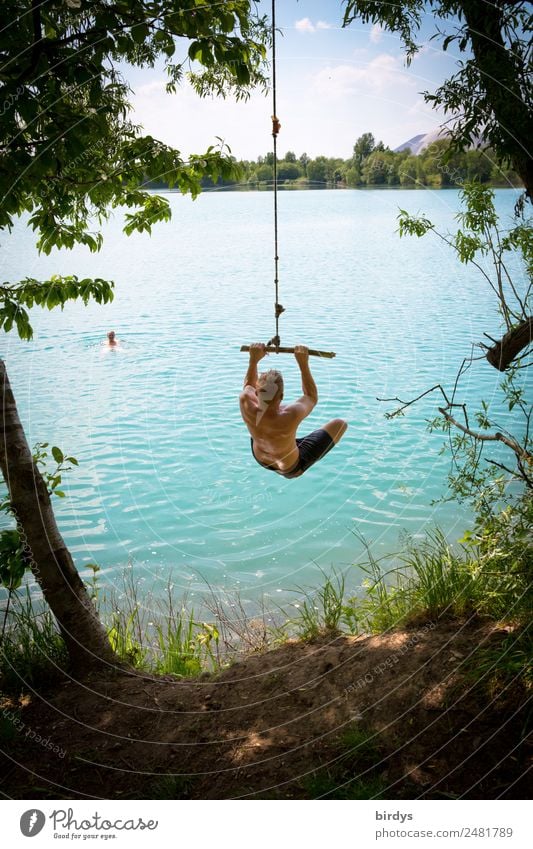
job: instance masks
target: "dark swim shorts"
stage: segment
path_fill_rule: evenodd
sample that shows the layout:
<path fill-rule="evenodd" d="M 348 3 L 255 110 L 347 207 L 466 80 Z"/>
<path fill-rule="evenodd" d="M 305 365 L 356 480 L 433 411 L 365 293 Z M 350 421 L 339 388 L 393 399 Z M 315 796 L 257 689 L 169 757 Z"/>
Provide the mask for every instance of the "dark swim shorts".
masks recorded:
<path fill-rule="evenodd" d="M 323 429 L 317 429 L 308 435 L 300 439 L 296 439 L 296 444 L 299 451 L 299 459 L 295 465 L 290 469 L 284 472 L 280 472 L 277 466 L 266 464 L 259 461 L 255 455 L 253 448 L 253 439 L 251 439 L 251 448 L 253 456 L 260 465 L 267 469 L 274 471 L 288 479 L 298 477 L 306 471 L 315 463 L 327 454 L 333 447 L 335 443 L 327 431 Z"/>

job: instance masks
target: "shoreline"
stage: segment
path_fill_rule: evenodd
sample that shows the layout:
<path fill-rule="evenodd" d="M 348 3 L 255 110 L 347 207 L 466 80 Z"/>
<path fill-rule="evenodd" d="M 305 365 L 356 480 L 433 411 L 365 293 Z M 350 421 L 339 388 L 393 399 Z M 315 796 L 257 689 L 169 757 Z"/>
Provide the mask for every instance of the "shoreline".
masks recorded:
<path fill-rule="evenodd" d="M 450 186 L 434 186 L 430 185 L 416 186 L 384 185 L 365 185 L 353 187 L 342 185 L 321 184 L 312 186 L 304 184 L 289 185 L 283 184 L 278 184 L 277 191 L 346 191 L 350 192 L 369 191 L 458 191 L 462 189 L 462 185 Z M 201 194 L 212 191 L 243 192 L 273 192 L 273 185 L 263 185 L 231 184 L 229 185 L 215 185 L 202 187 Z M 143 190 L 153 192 L 157 194 L 182 194 L 180 190 L 166 187 L 156 188 L 152 186 L 140 186 Z M 516 186 L 490 183 L 485 185 L 492 189 L 499 189 L 517 192 L 525 191 L 523 186 Z"/>
<path fill-rule="evenodd" d="M 498 544 L 454 553 L 437 532 L 403 555 L 404 568 L 391 571 L 370 556 L 362 595 L 350 596 L 341 574 L 324 575 L 323 585 L 307 595 L 293 618 L 279 624 L 249 618 L 244 610 L 229 609 L 214 595 L 210 622 L 200 622 L 170 598 L 166 608 L 146 611 L 133 585 L 106 623 L 117 665 L 73 670 L 51 613 L 22 609 L 12 621 L 0 655 L 0 731 L 7 756 L 4 768 L 12 798 L 157 799 L 311 799 L 522 798 L 532 757 L 525 732 L 532 689 L 530 617 L 531 588 L 526 567 L 529 552 L 519 540 L 503 535 Z M 508 580 L 502 581 L 502 565 L 511 554 L 517 561 Z M 97 571 L 88 591 L 101 613 Z"/>

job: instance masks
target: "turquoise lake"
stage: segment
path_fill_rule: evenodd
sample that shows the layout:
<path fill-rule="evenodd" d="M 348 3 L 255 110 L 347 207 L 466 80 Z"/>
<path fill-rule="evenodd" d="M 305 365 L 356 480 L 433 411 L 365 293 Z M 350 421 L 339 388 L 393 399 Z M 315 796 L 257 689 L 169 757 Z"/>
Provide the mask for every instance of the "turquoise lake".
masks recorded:
<path fill-rule="evenodd" d="M 361 533 L 379 556 L 399 549 L 402 531 L 418 537 L 436 523 L 455 541 L 472 518 L 467 507 L 431 503 L 446 492 L 450 457 L 439 453 L 444 437 L 428 433 L 424 421 L 434 415 L 440 398 L 431 396 L 391 422 L 383 414 L 396 405 L 378 402 L 377 397 L 413 397 L 438 382 L 450 388 L 461 361 L 485 332 L 498 336 L 498 316 L 489 290 L 477 270 L 460 265 L 448 247 L 434 237 L 400 239 L 397 233 L 397 208 L 426 214 L 442 229 L 452 229 L 459 206 L 458 191 L 284 191 L 280 196 L 280 300 L 287 310 L 281 320 L 281 342 L 337 351 L 334 361 L 311 361 L 321 399 L 299 435 L 338 415 L 349 420 L 349 431 L 335 450 L 300 479 L 286 480 L 261 468 L 251 457 L 249 437 L 239 415 L 238 397 L 247 363 L 239 345 L 273 335 L 272 193 L 207 191 L 195 201 L 169 193 L 173 222 L 154 226 L 153 235 L 123 236 L 121 213 L 105 225 L 103 251 L 95 255 L 82 248 L 38 256 L 34 237 L 22 224 L 2 239 L 2 274 L 6 281 L 57 273 L 104 277 L 116 281 L 115 301 L 107 306 L 71 304 L 62 312 L 33 310 L 34 341 L 22 344 L 13 334 L 1 336 L 1 347 L 30 443 L 49 442 L 76 456 L 81 464 L 64 478 L 65 500 L 54 499 L 59 525 L 83 575 L 89 562 L 99 563 L 106 580 L 114 583 L 128 566 L 148 585 L 162 586 L 171 576 L 175 589 L 202 594 L 206 578 L 214 589 L 239 588 L 245 600 L 280 598 L 297 586 L 317 586 L 320 568 L 345 570 L 362 558 Z M 493 397 L 501 375 L 482 361 L 466 373 L 460 398 L 472 403 Z M 284 371 L 287 400 L 300 393 L 297 368 L 292 356 L 269 357 L 265 362 Z M 504 223 L 510 222 L 517 191 L 497 190 L 497 206 Z M 120 350 L 106 351 L 101 342 L 110 328 L 123 341 Z"/>

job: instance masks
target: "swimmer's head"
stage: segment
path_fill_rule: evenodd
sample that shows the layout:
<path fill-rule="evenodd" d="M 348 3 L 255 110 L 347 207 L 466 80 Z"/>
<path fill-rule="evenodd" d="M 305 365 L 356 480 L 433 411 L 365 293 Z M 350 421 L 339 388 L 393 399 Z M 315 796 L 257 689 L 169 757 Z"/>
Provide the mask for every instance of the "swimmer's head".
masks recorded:
<path fill-rule="evenodd" d="M 108 342 L 113 343 L 116 341 L 115 337 L 116 335 L 114 330 L 112 330 L 107 333 Z"/>
<path fill-rule="evenodd" d="M 281 402 L 284 394 L 284 384 L 282 375 L 277 369 L 271 369 L 259 375 L 257 383 L 257 394 L 261 405 L 267 406 L 275 402 Z"/>

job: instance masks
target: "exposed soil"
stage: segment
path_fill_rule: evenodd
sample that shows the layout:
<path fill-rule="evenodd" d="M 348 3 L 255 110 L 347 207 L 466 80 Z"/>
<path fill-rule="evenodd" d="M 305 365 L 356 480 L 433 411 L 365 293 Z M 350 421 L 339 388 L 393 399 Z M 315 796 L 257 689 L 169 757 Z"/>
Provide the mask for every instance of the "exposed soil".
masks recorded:
<path fill-rule="evenodd" d="M 22 697 L 12 740 L 0 744 L 6 751 L 0 781 L 0 791 L 9 798 L 312 798 L 330 793 L 335 797 L 371 798 L 380 792 L 383 798 L 527 798 L 533 751 L 526 724 L 532 708 L 525 692 L 512 684 L 491 694 L 489 687 L 473 683 L 471 653 L 481 645 L 499 644 L 508 632 L 491 624 L 454 621 L 371 637 L 331 637 L 309 642 L 289 642 L 276 649 L 246 658 L 220 674 L 183 682 L 122 671 L 105 680 L 95 679 L 83 683 L 65 679 L 48 692 Z M 4 703 L 4 718 L 14 706 Z"/>

